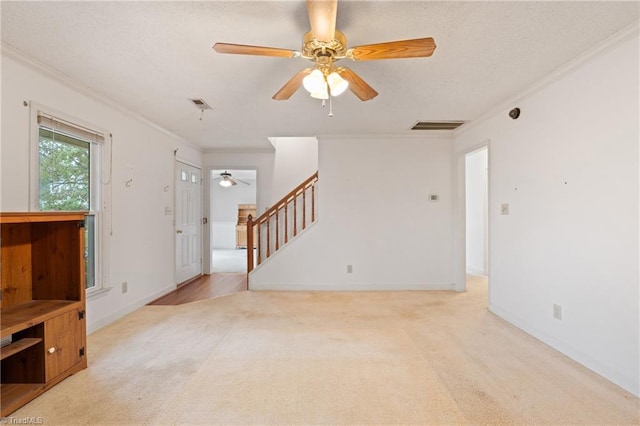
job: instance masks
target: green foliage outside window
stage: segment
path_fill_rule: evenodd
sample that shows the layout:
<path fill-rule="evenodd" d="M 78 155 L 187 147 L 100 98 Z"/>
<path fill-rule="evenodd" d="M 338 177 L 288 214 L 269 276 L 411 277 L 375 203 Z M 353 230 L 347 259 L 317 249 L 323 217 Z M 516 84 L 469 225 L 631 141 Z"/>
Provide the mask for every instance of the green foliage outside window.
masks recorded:
<path fill-rule="evenodd" d="M 40 194 L 39 198 L 40 210 L 71 211 L 75 210 L 86 211 L 90 210 L 90 144 L 72 137 L 41 128 L 39 135 L 39 186 Z"/>

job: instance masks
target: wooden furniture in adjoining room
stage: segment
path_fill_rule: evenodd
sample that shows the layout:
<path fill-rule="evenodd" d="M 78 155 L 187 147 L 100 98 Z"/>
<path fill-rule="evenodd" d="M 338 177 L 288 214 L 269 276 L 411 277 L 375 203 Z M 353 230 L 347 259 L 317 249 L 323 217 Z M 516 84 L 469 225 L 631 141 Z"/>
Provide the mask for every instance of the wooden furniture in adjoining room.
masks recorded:
<path fill-rule="evenodd" d="M 247 222 L 250 214 L 254 219 L 256 216 L 256 204 L 238 204 L 238 215 L 236 229 L 236 248 L 247 248 Z M 256 239 L 254 236 L 254 249 Z"/>
<path fill-rule="evenodd" d="M 0 269 L 1 278 L 0 325 L 2 342 L 0 368 L 1 416 L 5 417 L 51 387 L 87 366 L 86 348 L 84 232 L 84 213 L 39 212 L 35 213 L 0 213 L 1 250 Z"/>

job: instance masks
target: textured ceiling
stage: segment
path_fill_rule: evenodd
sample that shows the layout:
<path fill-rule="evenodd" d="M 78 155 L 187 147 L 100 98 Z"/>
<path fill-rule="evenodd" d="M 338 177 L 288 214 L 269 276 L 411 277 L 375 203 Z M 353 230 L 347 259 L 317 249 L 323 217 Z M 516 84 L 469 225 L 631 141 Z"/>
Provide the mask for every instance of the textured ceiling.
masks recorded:
<path fill-rule="evenodd" d="M 53 68 L 166 129 L 205 148 L 271 148 L 267 136 L 309 136 L 327 134 L 404 134 L 418 120 L 473 120 L 639 19 L 639 2 L 522 2 L 340 1 L 336 27 L 346 34 L 349 46 L 432 36 L 438 47 L 431 58 L 352 62 L 343 61 L 379 92 L 379 97 L 364 103 L 348 92 L 333 100 L 334 118 L 302 89 L 287 101 L 272 101 L 271 96 L 298 71 L 312 64 L 306 60 L 217 54 L 211 48 L 215 42 L 261 45 L 299 50 L 302 36 L 309 27 L 304 1 L 258 2 L 237 1 L 183 2 L 1 2 L 2 43 Z M 202 98 L 214 109 L 201 113 L 186 99 Z"/>

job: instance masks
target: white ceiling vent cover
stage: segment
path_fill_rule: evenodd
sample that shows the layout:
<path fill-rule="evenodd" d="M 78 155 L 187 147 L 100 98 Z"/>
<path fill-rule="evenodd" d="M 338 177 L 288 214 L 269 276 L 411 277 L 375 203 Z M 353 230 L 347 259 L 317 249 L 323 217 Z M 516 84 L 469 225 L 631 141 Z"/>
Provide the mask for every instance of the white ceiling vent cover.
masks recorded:
<path fill-rule="evenodd" d="M 410 130 L 453 130 L 464 124 L 464 121 L 418 121 Z"/>
<path fill-rule="evenodd" d="M 189 99 L 189 101 L 193 103 L 196 107 L 197 108 L 201 110 L 208 110 L 212 109 L 204 100 L 200 99 Z"/>

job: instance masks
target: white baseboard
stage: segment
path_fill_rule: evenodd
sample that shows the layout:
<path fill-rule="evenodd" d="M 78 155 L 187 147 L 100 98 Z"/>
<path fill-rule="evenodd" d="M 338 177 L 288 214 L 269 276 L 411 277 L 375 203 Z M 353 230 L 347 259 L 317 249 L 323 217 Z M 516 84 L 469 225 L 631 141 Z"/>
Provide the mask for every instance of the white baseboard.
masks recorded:
<path fill-rule="evenodd" d="M 466 269 L 466 273 L 471 275 L 480 276 L 486 275 L 483 269 L 481 268 L 476 267 L 472 266 L 467 266 Z"/>
<path fill-rule="evenodd" d="M 387 284 L 363 283 L 340 283 L 303 285 L 291 283 L 260 283 L 258 284 L 250 284 L 250 291 L 423 291 L 442 290 L 453 291 L 455 286 L 451 283 L 437 284 L 411 283 L 397 284 L 391 287 Z"/>
<path fill-rule="evenodd" d="M 87 334 L 90 334 L 106 326 L 132 312 L 144 306 L 148 303 L 165 295 L 175 290 L 176 288 L 175 284 L 155 292 L 148 296 L 126 306 L 96 321 L 89 321 L 90 316 L 90 312 L 88 309 Z"/>
<path fill-rule="evenodd" d="M 494 305 L 489 304 L 488 309 L 493 313 L 556 350 L 615 384 L 620 387 L 638 397 L 640 397 L 640 378 L 636 378 L 626 377 L 584 353 L 536 328 L 533 324 L 523 320 Z"/>

